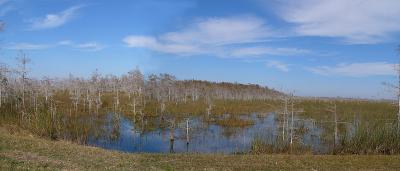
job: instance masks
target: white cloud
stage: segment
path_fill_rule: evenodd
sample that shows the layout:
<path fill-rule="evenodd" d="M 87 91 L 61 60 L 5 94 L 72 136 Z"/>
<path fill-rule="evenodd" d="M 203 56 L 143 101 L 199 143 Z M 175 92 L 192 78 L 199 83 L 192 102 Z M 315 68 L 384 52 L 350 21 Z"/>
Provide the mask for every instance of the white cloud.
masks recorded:
<path fill-rule="evenodd" d="M 76 47 L 83 50 L 93 51 L 97 51 L 101 50 L 105 48 L 105 46 L 96 42 L 87 42 L 89 43 L 85 43 L 74 45 Z"/>
<path fill-rule="evenodd" d="M 78 6 L 74 6 L 67 9 L 59 13 L 55 14 L 48 14 L 43 18 L 34 19 L 30 21 L 32 23 L 31 28 L 32 29 L 34 30 L 43 29 L 55 28 L 63 25 L 69 21 L 75 16 L 77 11 L 81 8 L 84 7 L 80 5 Z"/>
<path fill-rule="evenodd" d="M 0 16 L 2 17 L 9 13 L 10 12 L 16 10 L 16 8 L 10 5 L 7 6 L 1 7 L 0 8 Z"/>
<path fill-rule="evenodd" d="M 194 45 L 181 44 L 175 43 L 170 44 L 159 42 L 161 41 L 156 40 L 156 38 L 148 36 L 128 36 L 123 39 L 123 42 L 127 44 L 128 47 L 145 48 L 146 48 L 157 51 L 166 53 L 181 54 L 198 54 L 202 52 L 199 48 Z"/>
<path fill-rule="evenodd" d="M 79 49 L 89 51 L 98 51 L 103 50 L 106 46 L 97 42 L 91 41 L 93 42 L 80 43 L 76 43 L 70 40 L 63 40 L 58 42 L 58 45 L 64 46 L 68 46 L 70 47 Z"/>
<path fill-rule="evenodd" d="M 65 40 L 54 44 L 43 44 L 23 43 L 10 43 L 4 46 L 5 49 L 12 50 L 39 50 L 53 48 L 61 46 L 64 46 L 72 48 L 84 50 L 89 51 L 98 51 L 104 49 L 106 46 L 102 44 L 95 42 L 90 42 L 78 44 L 73 42 L 69 40 Z"/>
<path fill-rule="evenodd" d="M 293 55 L 297 55 L 301 54 L 312 53 L 308 50 L 295 48 L 274 48 L 261 46 L 257 46 L 255 47 L 251 47 L 237 48 L 232 50 L 230 54 L 230 56 L 235 57 L 243 57 L 252 56 L 271 55 L 278 55 L 282 56 Z"/>
<path fill-rule="evenodd" d="M 11 43 L 9 44 L 4 47 L 5 49 L 14 50 L 34 50 L 47 49 L 51 47 L 50 45 L 44 44 L 40 44 L 24 43 Z"/>
<path fill-rule="evenodd" d="M 395 75 L 395 65 L 397 64 L 393 64 L 385 62 L 372 62 L 368 63 L 357 63 L 347 64 L 343 63 L 336 66 L 324 66 L 305 68 L 308 70 L 316 74 L 323 75 L 337 75 L 341 76 L 360 77 L 372 76 L 387 75 Z"/>
<path fill-rule="evenodd" d="M 12 1 L 8 0 L 0 0 L 0 17 L 3 17 L 8 14 L 8 13 L 17 9 L 14 5 Z"/>
<path fill-rule="evenodd" d="M 400 31 L 400 0 L 302 0 L 292 1 L 288 0 L 284 2 L 279 11 L 279 15 L 288 22 L 296 24 L 295 28 L 295 32 L 300 35 L 311 36 L 318 36 L 337 37 L 341 38 L 347 43 L 362 44 L 366 44 L 384 42 L 389 40 L 391 33 L 398 32 Z"/>
<path fill-rule="evenodd" d="M 11 1 L 9 0 L 0 0 L 0 6 L 4 5 L 9 2 Z"/>
<path fill-rule="evenodd" d="M 223 57 L 242 57 L 257 56 L 265 54 L 268 55 L 283 55 L 302 53 L 306 50 L 286 48 L 255 47 L 242 48 L 237 45 L 251 44 L 265 42 L 275 38 L 280 37 L 278 33 L 269 28 L 263 20 L 259 18 L 251 16 L 240 16 L 238 17 L 216 18 L 211 18 L 197 21 L 179 31 L 171 32 L 156 36 L 131 35 L 124 38 L 123 41 L 128 47 L 137 48 L 146 48 L 155 51 L 180 55 L 191 55 L 208 54 Z"/>
<path fill-rule="evenodd" d="M 272 37 L 276 36 L 274 32 L 270 29 L 262 19 L 256 17 L 248 16 L 241 16 L 237 17 L 217 18 L 211 18 L 203 20 L 198 21 L 186 28 L 181 31 L 175 32 L 171 32 L 161 36 L 161 40 L 171 43 L 190 44 L 220 45 L 229 44 L 244 43 L 261 42 Z"/>
<path fill-rule="evenodd" d="M 57 43 L 60 45 L 69 45 L 73 44 L 73 42 L 69 40 L 64 40 Z"/>
<path fill-rule="evenodd" d="M 288 72 L 289 70 L 289 65 L 281 62 L 279 61 L 271 61 L 273 60 L 269 61 L 266 64 L 267 67 L 270 67 L 275 68 L 279 70 L 284 72 Z"/>

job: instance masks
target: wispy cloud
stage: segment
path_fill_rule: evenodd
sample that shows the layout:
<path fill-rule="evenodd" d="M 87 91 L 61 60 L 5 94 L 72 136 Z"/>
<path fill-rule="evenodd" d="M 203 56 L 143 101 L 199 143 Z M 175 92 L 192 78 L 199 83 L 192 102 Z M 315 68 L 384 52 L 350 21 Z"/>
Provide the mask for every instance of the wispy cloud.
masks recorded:
<path fill-rule="evenodd" d="M 70 40 L 62 40 L 57 43 L 58 45 L 63 46 L 71 47 L 77 49 L 88 51 L 98 51 L 102 50 L 107 47 L 106 46 L 100 43 L 93 41 L 81 43 L 76 43 Z"/>
<path fill-rule="evenodd" d="M 340 38 L 347 43 L 356 44 L 368 44 L 389 41 L 391 33 L 400 31 L 400 1 L 396 0 L 312 0 L 299 0 L 295 1 L 287 0 L 281 3 L 279 14 L 286 21 L 295 24 L 295 31 L 298 35 L 336 37 Z"/>
<path fill-rule="evenodd" d="M 9 0 L 0 0 L 0 6 L 5 4 L 11 1 Z"/>
<path fill-rule="evenodd" d="M 13 50 L 36 50 L 47 49 L 53 46 L 46 44 L 40 44 L 24 43 L 11 43 L 7 45 L 6 44 L 4 48 L 6 49 Z"/>
<path fill-rule="evenodd" d="M 184 44 L 174 43 L 168 44 L 170 43 L 165 43 L 161 42 L 154 37 L 148 36 L 128 36 L 123 39 L 123 41 L 128 47 L 139 48 L 147 48 L 152 50 L 167 53 L 180 54 L 184 55 L 185 54 L 191 55 L 189 54 L 198 54 L 204 52 L 196 45 Z"/>
<path fill-rule="evenodd" d="M 295 55 L 311 53 L 311 51 L 305 49 L 293 48 L 274 48 L 262 46 L 254 46 L 256 47 L 251 47 L 237 48 L 233 49 L 230 53 L 230 56 L 235 57 L 257 56 L 268 55 L 277 55 L 282 56 Z"/>
<path fill-rule="evenodd" d="M 73 45 L 76 47 L 83 50 L 92 51 L 99 51 L 105 48 L 105 46 L 96 42 L 89 42 L 80 44 Z"/>
<path fill-rule="evenodd" d="M 288 53 L 292 54 L 305 52 L 306 50 L 286 48 L 275 48 L 262 46 L 248 47 L 244 48 L 239 45 L 262 43 L 281 36 L 280 34 L 267 26 L 263 19 L 252 16 L 236 16 L 238 17 L 215 18 L 210 18 L 196 21 L 188 26 L 178 31 L 170 32 L 157 36 L 130 35 L 124 38 L 123 41 L 128 47 L 137 48 L 146 48 L 155 51 L 180 55 L 191 55 L 208 54 L 223 57 L 244 57 L 264 55 L 280 55 Z"/>
<path fill-rule="evenodd" d="M 259 42 L 267 40 L 269 38 L 277 36 L 272 29 L 267 26 L 265 22 L 261 19 L 256 17 L 250 16 L 236 16 L 238 17 L 214 18 L 210 18 L 203 20 L 198 21 L 186 28 L 181 31 L 175 32 L 171 32 L 161 36 L 161 40 L 167 42 L 171 42 L 185 44 L 193 43 L 197 44 L 214 45 L 234 44 L 241 43 L 246 43 Z"/>
<path fill-rule="evenodd" d="M 30 21 L 32 25 L 31 24 L 31 29 L 33 30 L 46 29 L 59 27 L 63 25 L 75 17 L 77 11 L 83 7 L 82 5 L 77 5 L 79 6 L 74 6 L 67 9 L 61 12 L 54 14 L 47 14 L 45 17 L 41 18 L 31 19 Z"/>
<path fill-rule="evenodd" d="M 269 67 L 277 69 L 284 72 L 288 72 L 289 70 L 289 65 L 279 61 L 270 60 L 272 61 L 267 61 L 266 66 Z"/>
<path fill-rule="evenodd" d="M 327 75 L 325 76 L 332 75 L 344 76 L 355 77 L 380 76 L 385 75 L 395 75 L 395 64 L 384 62 L 371 62 L 367 63 L 355 63 L 347 64 L 343 63 L 335 66 L 322 66 L 305 68 L 308 70 L 316 74 L 323 75 Z"/>
<path fill-rule="evenodd" d="M 45 44 L 25 43 L 10 43 L 5 45 L 4 48 L 4 49 L 13 50 L 41 50 L 45 49 L 54 48 L 62 46 L 70 47 L 70 48 L 83 50 L 88 51 L 99 51 L 105 48 L 106 46 L 97 42 L 91 41 L 93 42 L 79 43 L 75 43 L 71 41 L 67 40 L 65 40 L 57 43 L 51 44 Z"/>
<path fill-rule="evenodd" d="M 58 44 L 61 45 L 69 45 L 73 44 L 73 42 L 69 40 L 62 40 L 64 41 L 59 41 Z"/>
<path fill-rule="evenodd" d="M 0 10 L 0 16 L 4 16 L 10 12 L 16 10 L 16 8 L 12 6 L 4 6 L 6 7 L 1 7 Z"/>
<path fill-rule="evenodd" d="M 8 13 L 17 9 L 14 4 L 13 4 L 11 0 L 0 0 L 0 17 L 2 17 L 8 14 Z"/>

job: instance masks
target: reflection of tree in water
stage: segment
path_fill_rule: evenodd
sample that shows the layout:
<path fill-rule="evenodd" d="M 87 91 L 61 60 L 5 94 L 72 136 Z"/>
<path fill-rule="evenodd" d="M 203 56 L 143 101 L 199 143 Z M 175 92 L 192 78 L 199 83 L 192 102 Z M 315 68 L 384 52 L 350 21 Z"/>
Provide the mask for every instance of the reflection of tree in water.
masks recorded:
<path fill-rule="evenodd" d="M 226 138 L 232 138 L 242 132 L 243 132 L 243 129 L 235 127 L 221 127 L 222 133 L 222 135 Z"/>
<path fill-rule="evenodd" d="M 174 139 L 170 139 L 170 144 L 169 151 L 170 153 L 174 153 Z"/>
<path fill-rule="evenodd" d="M 113 114 L 112 123 L 112 130 L 110 135 L 110 139 L 113 141 L 118 139 L 120 136 L 120 126 L 121 122 L 120 121 L 121 117 L 120 114 L 116 113 Z"/>

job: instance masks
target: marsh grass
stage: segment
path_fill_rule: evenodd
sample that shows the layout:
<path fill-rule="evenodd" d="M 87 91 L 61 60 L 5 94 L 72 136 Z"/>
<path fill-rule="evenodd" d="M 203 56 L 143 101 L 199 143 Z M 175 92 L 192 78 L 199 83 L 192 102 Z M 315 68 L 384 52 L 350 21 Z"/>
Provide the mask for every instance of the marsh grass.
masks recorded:
<path fill-rule="evenodd" d="M 0 127 L 0 170 L 169 170 L 272 170 L 397 170 L 400 166 L 400 157 L 396 155 L 292 155 L 286 155 L 282 154 L 278 155 L 253 155 L 247 154 L 235 155 L 213 154 L 141 154 L 125 153 L 97 148 L 78 145 L 67 141 L 51 141 L 33 136 L 28 132 L 12 125 L 7 131 L 4 127 Z"/>
<path fill-rule="evenodd" d="M 225 127 L 247 127 L 253 125 L 254 125 L 254 121 L 249 119 L 241 119 L 233 117 L 229 117 L 231 118 L 224 119 L 220 119 L 216 121 L 216 124 Z"/>
<path fill-rule="evenodd" d="M 14 124 L 41 137 L 57 140 L 62 139 L 85 144 L 89 138 L 101 137 L 107 131 L 104 127 L 108 113 L 119 113 L 134 121 L 140 131 L 145 132 L 160 129 L 168 129 L 168 119 L 174 119 L 178 124 L 186 118 L 195 117 L 202 117 L 204 122 L 211 123 L 221 126 L 225 129 L 232 128 L 243 128 L 255 124 L 254 120 L 240 116 L 256 113 L 265 113 L 278 111 L 282 105 L 280 100 L 275 99 L 261 100 L 212 100 L 212 111 L 207 115 L 207 110 L 210 102 L 200 98 L 196 101 L 178 102 L 165 102 L 165 111 L 160 111 L 160 101 L 146 99 L 137 104 L 137 113 L 133 112 L 130 102 L 126 94 L 120 94 L 120 105 L 116 109 L 114 105 L 114 98 L 112 93 L 104 93 L 101 98 L 102 104 L 100 109 L 89 109 L 83 100 L 78 104 L 78 108 L 74 110 L 74 105 L 67 91 L 54 92 L 51 102 L 45 102 L 44 97 L 38 97 L 38 103 L 36 110 L 33 103 L 26 103 L 25 108 L 17 108 L 18 100 L 11 100 L 0 107 L 0 124 Z M 346 132 L 347 128 L 341 124 L 338 126 L 341 142 L 334 145 L 334 153 L 367 154 L 371 153 L 382 154 L 399 154 L 400 140 L 397 128 L 384 123 L 396 119 L 396 107 L 387 101 L 338 100 L 319 100 L 301 99 L 297 105 L 303 112 L 295 114 L 301 119 L 311 119 L 317 122 L 322 121 L 317 125 L 324 130 L 321 136 L 321 139 L 332 145 L 334 128 L 333 122 L 333 115 L 325 109 L 334 101 L 337 105 L 338 121 L 348 124 L 361 125 L 351 134 Z M 288 143 L 278 139 L 274 141 L 254 140 L 252 149 L 253 153 L 288 153 Z M 297 141 L 292 144 L 292 151 L 308 153 L 309 149 Z M 110 139 L 118 138 L 119 121 L 114 121 Z M 300 125 L 295 131 L 296 136 L 304 135 L 309 129 Z M 372 123 L 373 120 L 381 124 L 374 125 L 365 123 Z"/>
<path fill-rule="evenodd" d="M 355 131 L 353 135 L 343 136 L 338 147 L 335 150 L 336 153 L 355 154 L 400 154 L 400 130 L 397 123 L 381 123 L 365 123 L 358 126 Z"/>
<path fill-rule="evenodd" d="M 339 121 L 346 122 L 353 122 L 354 120 L 365 121 L 380 120 L 382 119 L 391 121 L 396 119 L 397 108 L 394 104 L 389 101 L 381 101 L 359 100 L 310 100 L 308 99 L 304 100 L 300 100 L 298 106 L 304 110 L 304 112 L 298 114 L 302 117 L 314 119 L 318 121 L 333 121 L 333 115 L 326 109 L 333 104 L 331 103 L 336 103 L 337 107 L 337 115 Z"/>
<path fill-rule="evenodd" d="M 266 137 L 260 136 L 256 136 L 253 140 L 251 144 L 251 149 L 250 153 L 253 154 L 312 154 L 312 150 L 310 146 L 307 146 L 302 144 L 298 142 L 295 142 L 291 145 L 289 141 L 285 141 L 280 137 L 276 137 L 276 139 L 271 139 Z"/>

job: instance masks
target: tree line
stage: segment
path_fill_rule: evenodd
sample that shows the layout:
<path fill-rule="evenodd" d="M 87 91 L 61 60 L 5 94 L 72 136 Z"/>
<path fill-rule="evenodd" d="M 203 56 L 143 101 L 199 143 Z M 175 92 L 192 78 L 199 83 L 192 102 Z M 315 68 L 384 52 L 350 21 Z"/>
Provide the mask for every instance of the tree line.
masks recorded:
<path fill-rule="evenodd" d="M 281 95 L 281 93 L 273 89 L 254 84 L 246 84 L 222 82 L 215 82 L 196 80 L 178 80 L 175 76 L 168 74 L 151 74 L 146 77 L 137 67 L 127 73 L 120 76 L 110 75 L 102 75 L 97 70 L 93 72 L 89 78 L 77 77 L 70 74 L 68 78 L 56 78 L 44 77 L 40 79 L 30 77 L 29 72 L 29 67 L 30 59 L 22 51 L 17 58 L 18 66 L 13 68 L 4 64 L 0 64 L 0 108 L 6 107 L 24 114 L 32 113 L 44 108 L 51 109 L 58 106 L 68 106 L 74 111 L 86 110 L 91 111 L 95 111 L 105 106 L 105 100 L 112 107 L 117 109 L 121 107 L 121 104 L 126 104 L 136 114 L 147 102 L 156 102 L 159 106 L 159 111 L 162 112 L 165 107 L 166 103 L 183 103 L 201 101 L 212 104 L 213 100 L 266 100 Z"/>

